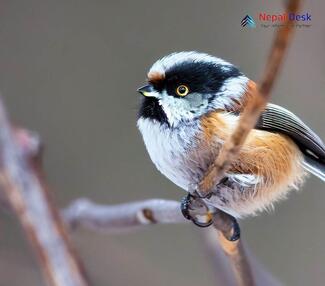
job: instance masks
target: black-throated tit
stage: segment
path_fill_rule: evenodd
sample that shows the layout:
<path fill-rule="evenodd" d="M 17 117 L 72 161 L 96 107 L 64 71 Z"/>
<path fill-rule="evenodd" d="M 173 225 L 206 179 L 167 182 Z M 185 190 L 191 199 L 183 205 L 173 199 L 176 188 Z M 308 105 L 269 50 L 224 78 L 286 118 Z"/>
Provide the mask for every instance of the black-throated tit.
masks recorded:
<path fill-rule="evenodd" d="M 240 114 L 256 88 L 256 84 L 242 73 L 233 65 L 221 59 L 203 53 L 193 52 L 180 52 L 168 55 L 154 63 L 148 74 L 148 84 L 137 91 L 144 95 L 139 112 L 138 125 L 150 157 L 160 172 L 184 190 L 189 191 L 189 186 L 198 184 L 209 166 L 216 157 L 226 138 L 231 134 L 237 123 Z M 250 133 L 237 159 L 228 171 L 224 180 L 216 186 L 211 197 L 204 199 L 206 204 L 218 208 L 235 217 L 247 216 L 270 207 L 276 201 L 285 197 L 289 190 L 300 186 L 304 179 L 307 171 L 325 181 L 325 146 L 321 139 L 293 113 L 277 105 L 268 104 L 255 128 Z"/>

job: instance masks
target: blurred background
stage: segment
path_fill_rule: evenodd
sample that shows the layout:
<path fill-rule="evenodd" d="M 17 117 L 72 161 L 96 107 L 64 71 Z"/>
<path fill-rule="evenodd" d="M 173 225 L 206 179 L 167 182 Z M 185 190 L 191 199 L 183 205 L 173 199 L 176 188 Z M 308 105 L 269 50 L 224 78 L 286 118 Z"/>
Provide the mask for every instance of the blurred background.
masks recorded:
<path fill-rule="evenodd" d="M 156 59 L 173 51 L 192 50 L 205 51 L 237 64 L 251 79 L 258 80 L 266 59 L 274 29 L 260 27 L 259 22 L 255 29 L 241 28 L 240 21 L 247 13 L 256 19 L 257 12 L 282 13 L 282 1 L 218 1 L 214 0 L 148 1 L 31 0 L 27 1 L 0 0 L 0 88 L 13 121 L 39 133 L 46 145 L 45 166 L 57 202 L 62 208 L 77 197 L 89 197 L 97 202 L 111 204 L 156 197 L 179 200 L 184 193 L 156 171 L 147 154 L 136 126 L 136 116 L 139 99 L 136 89 L 144 82 L 147 70 Z M 93 285 L 134 285 L 215 285 L 213 270 L 206 256 L 199 232 L 193 225 L 176 225 L 172 226 L 154 226 L 139 232 L 114 236 L 79 230 L 71 235 L 85 263 Z M 253 252 L 266 267 L 286 285 L 324 285 L 325 277 L 324 215 L 325 187 L 318 179 L 310 178 L 301 191 L 291 193 L 288 200 L 277 205 L 274 211 L 241 222 L 245 239 Z M 298 29 L 279 81 L 273 95 L 273 102 L 289 108 L 304 120 L 325 140 L 324 110 L 325 72 L 325 23 L 324 19 L 325 1 L 306 1 L 302 11 L 312 14 L 312 27 Z M 44 285 L 34 257 L 14 217 L 0 211 L 0 286 Z"/>

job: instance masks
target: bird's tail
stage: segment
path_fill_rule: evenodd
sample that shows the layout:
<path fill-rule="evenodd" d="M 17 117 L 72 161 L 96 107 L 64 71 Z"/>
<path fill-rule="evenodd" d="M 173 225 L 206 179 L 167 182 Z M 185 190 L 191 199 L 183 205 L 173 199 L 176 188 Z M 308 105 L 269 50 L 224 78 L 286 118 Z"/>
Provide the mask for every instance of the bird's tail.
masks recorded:
<path fill-rule="evenodd" d="M 308 171 L 319 178 L 323 181 L 325 182 L 325 163 L 321 162 L 318 161 L 307 156 L 305 156 L 305 161 L 304 159 L 303 167 Z"/>

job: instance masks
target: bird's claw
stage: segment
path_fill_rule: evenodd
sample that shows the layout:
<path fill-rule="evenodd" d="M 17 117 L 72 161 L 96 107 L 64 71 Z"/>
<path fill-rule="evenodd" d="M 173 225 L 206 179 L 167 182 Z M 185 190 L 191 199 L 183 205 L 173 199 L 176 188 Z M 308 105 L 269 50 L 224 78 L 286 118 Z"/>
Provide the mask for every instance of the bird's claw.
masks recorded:
<path fill-rule="evenodd" d="M 233 221 L 232 230 L 232 235 L 228 238 L 227 238 L 228 240 L 234 242 L 232 241 L 236 241 L 240 239 L 240 233 L 241 235 L 240 227 L 237 221 L 234 217 L 232 217 Z"/>
<path fill-rule="evenodd" d="M 181 210 L 183 215 L 186 219 L 190 220 L 196 225 L 200 227 L 207 227 L 211 225 L 213 221 L 212 220 L 212 214 L 208 207 L 200 197 L 197 197 L 190 193 L 187 196 L 183 197 L 182 201 L 181 202 Z"/>
<path fill-rule="evenodd" d="M 215 213 L 213 213 L 201 198 L 196 196 L 189 192 L 188 195 L 182 198 L 181 203 L 181 211 L 184 217 L 188 220 L 192 221 L 196 225 L 200 227 L 206 227 L 210 226 L 213 222 L 213 215 L 216 215 L 220 217 L 220 219 L 228 221 L 231 225 L 230 235 L 224 235 L 228 240 L 233 242 L 238 240 L 240 237 L 240 227 L 236 219 L 232 216 L 218 209 Z M 218 230 L 219 228 L 217 225 L 216 227 Z"/>
<path fill-rule="evenodd" d="M 236 219 L 236 218 L 225 212 L 217 208 L 214 214 L 214 225 L 216 229 L 222 232 L 224 236 L 227 240 L 232 242 L 236 241 L 240 239 L 240 233 L 241 235 L 240 227 Z"/>

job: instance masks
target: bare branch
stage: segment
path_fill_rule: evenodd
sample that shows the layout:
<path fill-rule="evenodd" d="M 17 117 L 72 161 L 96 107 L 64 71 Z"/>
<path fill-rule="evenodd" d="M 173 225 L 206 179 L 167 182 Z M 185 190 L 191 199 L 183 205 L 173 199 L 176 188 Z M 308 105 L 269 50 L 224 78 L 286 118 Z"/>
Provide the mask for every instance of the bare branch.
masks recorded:
<path fill-rule="evenodd" d="M 49 285 L 58 286 L 83 286 L 87 285 L 84 272 L 68 238 L 59 214 L 49 198 L 47 188 L 39 169 L 38 160 L 31 161 L 27 159 L 26 155 L 31 155 L 33 148 L 33 143 L 29 141 L 27 145 L 27 149 L 24 148 L 23 139 L 36 138 L 29 136 L 22 136 L 25 134 L 13 132 L 11 127 L 8 122 L 4 108 L 0 100 L 0 186 L 11 208 L 16 214 L 30 242 L 34 247 L 38 255 L 40 265 Z"/>
<path fill-rule="evenodd" d="M 41 148 L 41 144 L 39 136 L 34 132 L 24 129 L 16 127 L 12 127 L 12 131 L 13 135 L 19 146 L 21 150 L 21 151 L 26 158 L 33 158 L 37 157 L 40 152 Z M 11 207 L 5 194 L 5 193 L 0 191 L 0 208 L 8 213 L 12 211 Z"/>
<path fill-rule="evenodd" d="M 238 125 L 233 133 L 226 141 L 217 157 L 202 180 L 199 184 L 198 189 L 199 193 L 205 196 L 212 191 L 213 187 L 222 179 L 225 173 L 238 155 L 241 148 L 249 133 L 255 126 L 270 97 L 271 90 L 277 78 L 294 31 L 294 27 L 287 17 L 286 22 L 277 30 L 266 66 L 260 83 L 256 93 L 252 96 L 252 100 L 249 100 L 240 118 Z M 286 13 L 298 13 L 300 5 L 300 0 L 290 0 L 287 6 Z"/>
<path fill-rule="evenodd" d="M 236 279 L 237 278 L 233 275 L 232 266 L 233 264 L 227 258 L 225 251 L 222 249 L 220 244 L 215 243 L 216 238 L 219 234 L 219 232 L 212 228 L 208 228 L 203 234 L 203 238 L 206 243 L 207 253 L 210 257 L 213 264 L 214 273 L 219 284 L 222 285 L 233 286 L 238 285 Z M 245 253 L 246 253 L 247 259 L 253 271 L 253 275 L 256 286 L 281 286 L 282 284 L 269 273 L 265 269 L 261 263 L 257 261 L 255 257 L 251 253 L 247 247 L 244 243 L 241 247 L 243 248 Z"/>
<path fill-rule="evenodd" d="M 224 252 L 228 257 L 237 281 L 238 285 L 246 286 L 251 285 L 256 285 L 254 280 L 253 273 L 251 269 L 251 266 L 248 261 L 246 255 L 241 239 L 239 239 L 233 242 L 228 240 L 220 230 L 217 237 L 219 241 L 222 248 Z"/>
<path fill-rule="evenodd" d="M 293 34 L 294 27 L 287 17 L 286 23 L 277 30 L 268 60 L 260 83 L 255 94 L 253 94 L 252 99 L 248 101 L 242 114 L 240 117 L 239 122 L 233 133 L 226 141 L 221 150 L 218 156 L 211 165 L 198 186 L 197 192 L 204 197 L 213 191 L 214 186 L 216 186 L 224 176 L 231 164 L 238 155 L 250 131 L 254 128 L 270 97 L 271 91 L 277 77 Z M 234 232 L 234 225 L 230 216 L 223 215 L 220 221 L 220 211 L 213 216 L 214 226 L 219 232 L 218 240 L 225 254 L 229 257 L 238 285 L 243 286 L 249 286 L 256 285 L 251 269 L 251 266 L 248 260 L 240 239 L 233 241 L 228 240 Z M 299 12 L 300 0 L 292 0 L 287 3 L 286 12 L 291 13 Z"/>
<path fill-rule="evenodd" d="M 96 204 L 87 199 L 78 199 L 63 211 L 62 215 L 66 223 L 72 227 L 82 226 L 89 229 L 107 232 L 116 232 L 133 229 L 139 227 L 158 223 L 161 224 L 171 224 L 188 222 L 181 213 L 180 208 L 180 203 L 176 201 L 157 199 L 152 199 L 143 201 L 127 203 L 118 205 L 102 205 Z"/>
<path fill-rule="evenodd" d="M 153 199 L 116 205 L 103 205 L 97 204 L 87 199 L 83 198 L 75 201 L 62 211 L 62 215 L 67 225 L 73 229 L 80 227 L 94 231 L 98 231 L 112 234 L 124 232 L 134 231 L 153 224 L 167 224 L 188 223 L 181 213 L 180 208 L 180 203 L 176 201 L 159 199 Z M 225 242 L 219 245 L 215 243 L 221 233 L 210 227 L 204 233 L 204 238 L 206 242 L 207 252 L 213 261 L 215 274 L 219 285 L 237 285 L 236 278 L 233 270 L 238 273 L 238 269 L 232 269 L 232 265 L 240 265 L 241 261 L 237 259 L 241 256 L 236 253 L 237 245 L 224 238 Z M 236 242 L 240 243 L 240 250 L 247 255 L 249 261 L 253 267 L 253 277 L 256 278 L 256 285 L 261 286 L 277 286 L 282 285 L 270 274 L 251 256 L 249 251 L 241 245 L 242 242 Z M 227 255 L 231 261 L 227 261 Z M 222 248 L 227 245 L 228 249 Z"/>

